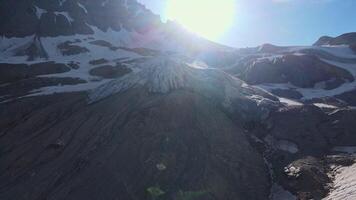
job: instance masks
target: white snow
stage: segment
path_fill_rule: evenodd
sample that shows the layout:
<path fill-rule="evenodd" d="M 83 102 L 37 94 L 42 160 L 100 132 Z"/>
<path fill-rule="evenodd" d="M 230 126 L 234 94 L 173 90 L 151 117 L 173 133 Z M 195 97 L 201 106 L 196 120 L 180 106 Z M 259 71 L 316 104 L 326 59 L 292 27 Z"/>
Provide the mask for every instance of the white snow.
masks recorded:
<path fill-rule="evenodd" d="M 103 84 L 104 84 L 111 80 L 109 79 L 105 79 L 107 80 L 99 81 L 95 81 L 87 83 L 80 84 L 74 85 L 62 85 L 45 87 L 39 88 L 41 89 L 32 90 L 29 95 L 23 96 L 26 97 L 37 96 L 44 95 L 48 95 L 58 93 L 72 92 L 87 91 L 98 87 Z"/>
<path fill-rule="evenodd" d="M 300 106 L 304 104 L 297 101 L 286 98 L 284 98 L 280 97 L 279 100 L 280 102 L 288 106 Z"/>
<path fill-rule="evenodd" d="M 312 105 L 314 105 L 320 108 L 327 108 L 334 109 L 339 107 L 336 106 L 322 103 L 315 103 Z"/>
<path fill-rule="evenodd" d="M 308 99 L 327 97 L 339 95 L 346 92 L 351 91 L 356 89 L 356 81 L 351 82 L 347 82 L 338 87 L 334 89 L 328 90 L 324 89 L 325 87 L 325 82 L 316 83 L 314 88 L 301 88 L 297 87 L 290 83 L 274 84 L 261 84 L 257 86 L 270 91 L 277 89 L 294 90 L 302 94 L 303 96 L 302 100 L 310 100 Z M 355 58 L 356 60 L 356 55 L 348 46 L 344 45 L 340 45 L 338 46 L 333 46 L 311 47 L 300 47 L 290 48 L 290 52 L 296 55 L 295 52 L 303 49 L 315 49 L 322 50 L 340 58 Z M 327 60 L 328 59 L 320 59 L 323 61 L 332 65 L 339 67 L 348 71 L 356 78 L 356 63 L 345 63 Z M 281 101 L 289 105 L 294 105 L 295 103 L 285 99 L 281 99 Z M 272 60 L 282 55 L 272 55 L 266 58 Z M 320 104 L 316 105 L 320 107 L 324 107 L 327 105 Z M 264 59 L 263 57 L 259 59 Z"/>
<path fill-rule="evenodd" d="M 47 13 L 47 10 L 39 8 L 40 7 L 34 6 L 36 10 L 36 15 L 39 20 L 43 14 Z"/>
<path fill-rule="evenodd" d="M 288 152 L 292 154 L 294 154 L 298 152 L 299 150 L 297 144 L 294 143 L 290 141 L 286 140 L 279 140 L 275 138 L 271 135 L 267 135 L 264 139 L 265 142 L 270 146 L 275 149 L 276 149 Z"/>
<path fill-rule="evenodd" d="M 184 64 L 184 63 L 173 58 L 167 58 L 163 56 L 151 59 L 144 63 L 138 65 L 139 70 L 135 72 L 131 73 L 124 77 L 120 79 L 114 80 L 98 88 L 91 93 L 90 93 L 89 97 L 92 102 L 97 101 L 113 94 L 121 92 L 133 87 L 146 85 L 151 92 L 165 93 L 171 90 L 184 87 L 189 84 L 188 81 L 193 80 L 188 76 L 194 76 L 194 71 L 199 70 L 188 66 Z"/>
<path fill-rule="evenodd" d="M 78 6 L 83 9 L 85 13 L 89 13 L 88 12 L 85 6 L 83 5 L 79 2 L 78 1 Z"/>
<path fill-rule="evenodd" d="M 182 57 L 165 55 L 151 58 L 142 63 L 135 66 L 136 69 L 131 73 L 119 79 L 116 79 L 109 82 L 92 91 L 89 95 L 89 102 L 95 102 L 113 94 L 119 93 L 127 90 L 128 89 L 143 86 L 151 92 L 158 93 L 166 93 L 174 89 L 187 88 L 205 95 L 209 98 L 216 98 L 216 94 L 221 95 L 224 97 L 222 104 L 227 108 L 230 108 L 231 102 L 237 99 L 241 98 L 249 99 L 256 102 L 256 106 L 260 102 L 262 102 L 264 98 L 258 95 L 255 88 L 248 87 L 244 87 L 244 82 L 220 70 L 200 67 L 191 67 Z"/>
<path fill-rule="evenodd" d="M 67 12 L 59 12 L 58 11 L 54 12 L 55 15 L 58 16 L 56 15 L 61 15 L 65 17 L 70 24 L 75 20 L 70 16 L 71 15 Z"/>
<path fill-rule="evenodd" d="M 354 165 L 346 167 L 342 167 L 338 169 L 336 169 L 336 174 L 334 178 L 333 184 L 333 188 L 332 188 L 330 193 L 329 194 L 324 200 L 355 200 L 356 198 L 356 164 L 354 164 Z"/>

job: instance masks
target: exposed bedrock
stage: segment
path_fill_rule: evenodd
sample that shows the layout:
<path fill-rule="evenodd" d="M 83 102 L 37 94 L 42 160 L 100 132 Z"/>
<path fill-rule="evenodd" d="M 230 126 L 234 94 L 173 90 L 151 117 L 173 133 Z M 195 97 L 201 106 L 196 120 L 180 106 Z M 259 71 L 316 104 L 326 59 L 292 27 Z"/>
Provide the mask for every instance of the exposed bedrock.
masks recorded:
<path fill-rule="evenodd" d="M 1 63 L 0 66 L 0 84 L 22 80 L 23 79 L 32 78 L 39 75 L 62 73 L 70 71 L 70 69 L 67 65 L 59 63 L 51 62 L 41 62 L 43 63 L 38 63 L 29 65 L 25 64 L 13 64 Z"/>
<path fill-rule="evenodd" d="M 356 33 L 354 32 L 350 32 L 352 33 L 346 33 L 339 36 L 335 37 L 324 36 L 319 39 L 314 45 L 316 46 L 325 45 L 348 45 L 355 44 L 356 42 Z"/>
<path fill-rule="evenodd" d="M 23 99 L 13 103 L 0 105 L 1 130 L 0 141 L 1 150 L 0 165 L 0 198 L 5 200 L 9 199 L 89 199 L 150 199 L 159 193 L 160 199 L 175 199 L 182 195 L 197 195 L 204 199 L 245 200 L 265 200 L 269 193 L 270 182 L 267 168 L 260 154 L 249 144 L 242 129 L 230 120 L 215 103 L 201 95 L 185 90 L 179 90 L 164 94 L 153 94 L 142 88 L 136 88 L 104 99 L 88 106 L 85 95 L 76 93 Z M 15 115 L 10 115 L 14 110 L 18 110 Z"/>
<path fill-rule="evenodd" d="M 335 88 L 348 81 L 353 81 L 354 79 L 352 75 L 347 71 L 343 69 L 327 63 L 319 59 L 318 57 L 309 55 L 298 56 L 294 55 L 285 55 L 285 56 L 274 58 L 273 60 L 265 59 L 261 59 L 251 62 L 246 69 L 242 72 L 241 77 L 242 79 L 251 84 L 276 83 L 290 83 L 298 87 L 307 88 L 314 87 L 315 84 L 321 82 L 326 82 L 327 88 L 330 89 Z"/>

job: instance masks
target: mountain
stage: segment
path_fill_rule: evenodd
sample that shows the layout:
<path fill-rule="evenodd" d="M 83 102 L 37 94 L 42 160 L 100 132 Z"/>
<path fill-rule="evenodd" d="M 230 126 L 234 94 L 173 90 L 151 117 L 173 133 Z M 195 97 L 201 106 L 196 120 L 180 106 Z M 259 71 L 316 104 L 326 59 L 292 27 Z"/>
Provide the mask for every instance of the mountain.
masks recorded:
<path fill-rule="evenodd" d="M 343 45 L 283 47 L 267 44 L 254 48 L 236 49 L 208 41 L 172 22 L 162 23 L 159 17 L 134 0 L 21 0 L 16 1 L 2 1 L 0 7 L 0 199 L 8 200 L 17 199 L 32 200 L 39 199 L 66 200 L 70 199 L 177 200 L 193 199 L 216 200 L 237 200 L 342 199 L 355 189 L 352 183 L 353 177 L 344 179 L 354 167 L 356 140 L 355 129 L 356 111 L 352 106 L 356 105 L 355 75 L 356 55 L 348 46 Z M 337 189 L 340 183 L 346 190 Z"/>
<path fill-rule="evenodd" d="M 323 45 L 352 45 L 356 44 L 356 32 L 351 32 L 353 33 L 346 33 L 339 36 L 335 37 L 324 36 L 319 39 L 314 45 L 318 46 Z"/>

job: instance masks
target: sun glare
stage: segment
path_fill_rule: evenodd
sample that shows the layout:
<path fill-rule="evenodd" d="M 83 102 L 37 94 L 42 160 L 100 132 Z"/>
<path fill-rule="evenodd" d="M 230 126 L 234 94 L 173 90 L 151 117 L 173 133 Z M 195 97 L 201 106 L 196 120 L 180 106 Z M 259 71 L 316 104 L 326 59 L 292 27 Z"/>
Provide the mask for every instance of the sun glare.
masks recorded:
<path fill-rule="evenodd" d="M 221 35 L 229 29 L 233 22 L 235 9 L 235 0 L 168 0 L 166 12 L 166 18 L 171 20 L 175 20 L 189 30 L 209 39 L 214 40 L 218 39 Z"/>

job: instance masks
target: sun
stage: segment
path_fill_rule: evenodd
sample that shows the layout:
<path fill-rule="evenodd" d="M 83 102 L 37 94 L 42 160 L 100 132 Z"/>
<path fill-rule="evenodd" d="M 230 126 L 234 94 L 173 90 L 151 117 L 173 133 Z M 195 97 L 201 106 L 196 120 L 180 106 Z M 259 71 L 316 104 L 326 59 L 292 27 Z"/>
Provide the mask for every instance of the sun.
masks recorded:
<path fill-rule="evenodd" d="M 234 21 L 235 9 L 235 0 L 168 0 L 168 2 L 165 15 L 167 19 L 174 20 L 182 25 L 189 30 L 209 39 L 214 40 L 218 39 L 223 33 L 227 31 Z"/>

